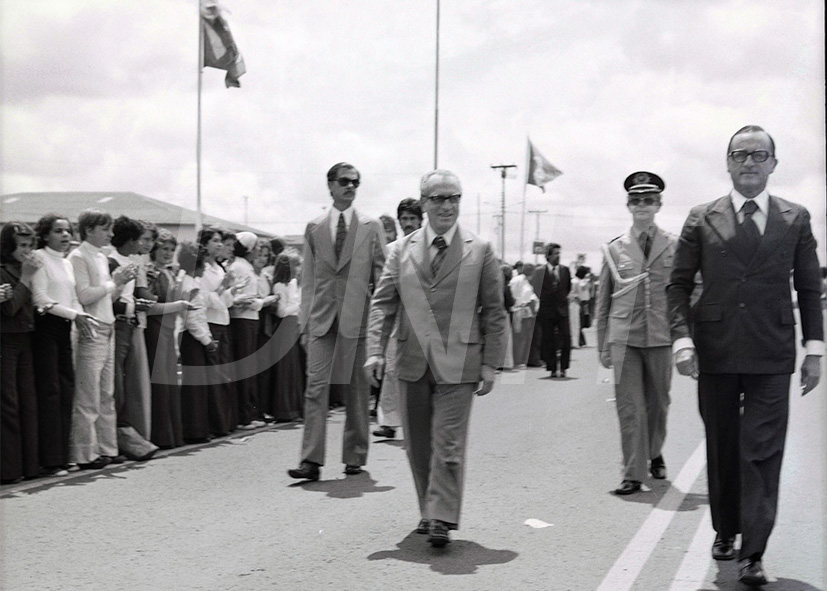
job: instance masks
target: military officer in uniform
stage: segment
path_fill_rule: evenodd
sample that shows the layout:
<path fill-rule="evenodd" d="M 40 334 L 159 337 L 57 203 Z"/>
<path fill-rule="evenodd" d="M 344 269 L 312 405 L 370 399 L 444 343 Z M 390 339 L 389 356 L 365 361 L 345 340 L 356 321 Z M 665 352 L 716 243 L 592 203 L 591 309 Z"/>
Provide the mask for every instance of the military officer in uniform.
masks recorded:
<path fill-rule="evenodd" d="M 627 194 L 627 207 L 632 215 L 632 225 L 629 230 L 602 247 L 604 257 L 596 303 L 598 350 L 600 362 L 606 368 L 614 367 L 616 404 L 620 426 L 623 461 L 622 483 L 614 492 L 619 495 L 629 495 L 641 490 L 641 483 L 649 470 L 654 479 L 666 478 L 666 468 L 662 453 L 666 432 L 672 365 L 670 328 L 667 313 L 666 286 L 671 274 L 676 238 L 655 225 L 655 216 L 661 207 L 661 195 L 665 186 L 664 181 L 654 173 L 642 171 L 629 175 L 623 184 Z"/>

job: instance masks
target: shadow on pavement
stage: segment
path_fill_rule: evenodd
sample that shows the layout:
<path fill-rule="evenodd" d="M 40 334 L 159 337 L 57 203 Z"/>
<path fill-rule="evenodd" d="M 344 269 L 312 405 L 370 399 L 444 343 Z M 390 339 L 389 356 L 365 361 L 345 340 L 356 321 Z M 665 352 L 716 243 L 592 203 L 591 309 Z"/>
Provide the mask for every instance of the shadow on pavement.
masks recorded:
<path fill-rule="evenodd" d="M 291 484 L 290 487 L 301 487 L 308 491 L 326 493 L 328 497 L 340 499 L 358 498 L 368 493 L 372 493 L 387 492 L 396 488 L 392 486 L 377 486 L 377 481 L 371 478 L 370 473 L 366 470 L 360 474 L 336 479 L 313 481 L 302 481 Z"/>
<path fill-rule="evenodd" d="M 495 550 L 486 548 L 474 542 L 465 540 L 455 540 L 444 548 L 433 548 L 427 541 L 427 536 L 413 532 L 398 543 L 396 550 L 379 551 L 368 556 L 368 561 L 392 559 L 413 563 L 430 565 L 431 570 L 446 575 L 463 575 L 476 574 L 480 566 L 500 564 L 504 564 L 513 560 L 517 557 L 518 553 L 508 550 Z"/>
<path fill-rule="evenodd" d="M 608 491 L 609 495 L 624 502 L 646 504 L 657 506 L 661 509 L 668 511 L 677 511 L 681 512 L 694 511 L 703 506 L 707 506 L 709 502 L 707 494 L 689 493 L 685 495 L 678 506 L 671 504 L 659 506 L 666 493 L 671 490 L 671 486 L 668 481 L 659 481 L 666 484 L 655 485 L 652 489 L 647 491 L 643 491 L 626 496 L 616 495 L 612 491 Z"/>

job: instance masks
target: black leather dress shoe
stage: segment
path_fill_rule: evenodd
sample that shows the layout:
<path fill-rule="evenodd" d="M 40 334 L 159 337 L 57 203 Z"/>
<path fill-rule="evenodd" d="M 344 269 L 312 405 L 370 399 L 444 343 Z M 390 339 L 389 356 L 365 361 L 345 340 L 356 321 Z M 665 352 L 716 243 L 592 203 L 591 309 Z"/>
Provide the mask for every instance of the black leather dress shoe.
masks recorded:
<path fill-rule="evenodd" d="M 449 530 L 447 524 L 439 520 L 430 520 L 428 543 L 435 547 L 443 547 L 451 542 L 449 534 Z"/>
<path fill-rule="evenodd" d="M 726 537 L 716 533 L 716 537 L 712 547 L 712 558 L 719 561 L 724 561 L 733 560 L 735 557 L 734 542 L 736 537 Z"/>
<path fill-rule="evenodd" d="M 357 475 L 362 473 L 363 471 L 362 467 L 358 465 L 346 465 L 344 472 L 347 475 Z"/>
<path fill-rule="evenodd" d="M 305 461 L 300 464 L 299 468 L 288 470 L 289 476 L 296 479 L 299 479 L 315 481 L 319 479 L 320 473 L 319 465 L 313 462 Z"/>
<path fill-rule="evenodd" d="M 619 495 L 629 495 L 641 491 L 641 484 L 639 481 L 631 480 L 623 480 L 621 484 L 618 488 L 614 490 L 614 494 Z"/>
<path fill-rule="evenodd" d="M 120 464 L 125 463 L 127 459 L 125 455 L 119 454 L 120 455 L 112 456 L 103 456 L 109 458 L 111 464 Z"/>
<path fill-rule="evenodd" d="M 666 467 L 662 456 L 658 456 L 658 457 L 651 460 L 650 468 L 650 472 L 653 478 L 658 479 L 665 479 L 667 475 Z"/>
<path fill-rule="evenodd" d="M 430 523 L 428 519 L 421 519 L 416 528 L 416 534 L 428 534 L 429 532 Z"/>
<path fill-rule="evenodd" d="M 110 458 L 104 456 L 100 456 L 91 462 L 87 463 L 79 463 L 78 466 L 83 470 L 94 470 L 101 469 L 110 464 L 111 462 Z"/>
<path fill-rule="evenodd" d="M 768 581 L 760 559 L 747 559 L 741 561 L 739 565 L 739 581 L 748 586 L 758 586 L 765 585 Z"/>
<path fill-rule="evenodd" d="M 394 428 L 387 426 L 380 426 L 377 430 L 373 431 L 373 435 L 377 437 L 389 439 L 394 439 L 396 431 Z"/>

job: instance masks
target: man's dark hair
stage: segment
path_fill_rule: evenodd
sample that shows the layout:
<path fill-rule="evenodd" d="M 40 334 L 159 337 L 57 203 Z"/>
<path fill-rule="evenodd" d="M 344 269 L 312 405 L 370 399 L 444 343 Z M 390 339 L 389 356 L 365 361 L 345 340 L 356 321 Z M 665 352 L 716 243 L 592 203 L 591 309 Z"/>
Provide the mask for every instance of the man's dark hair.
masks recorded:
<path fill-rule="evenodd" d="M 330 182 L 334 181 L 338 178 L 339 170 L 353 170 L 357 174 L 357 178 L 361 180 L 361 176 L 358 170 L 352 165 L 346 162 L 340 162 L 335 164 L 328 170 L 327 175 L 327 181 Z"/>
<path fill-rule="evenodd" d="M 78 221 L 78 230 L 81 240 L 85 240 L 89 231 L 99 226 L 107 226 L 112 224 L 112 218 L 110 214 L 94 207 L 83 211 L 79 214 Z"/>
<path fill-rule="evenodd" d="M 274 237 L 269 241 L 270 247 L 274 256 L 276 257 L 282 253 L 285 249 L 285 245 L 283 240 L 278 237 Z"/>
<path fill-rule="evenodd" d="M 404 212 L 408 212 L 418 217 L 421 222 L 423 215 L 419 200 L 411 198 L 404 198 L 399 204 L 397 208 L 397 219 L 399 219 Z"/>
<path fill-rule="evenodd" d="M 553 250 L 556 249 L 561 249 L 560 245 L 556 243 L 548 243 L 546 247 L 546 256 L 547 256 L 551 255 Z"/>
<path fill-rule="evenodd" d="M 771 154 L 774 158 L 775 154 L 775 144 L 773 138 L 762 127 L 755 125 L 746 125 L 734 133 L 729 142 L 727 150 L 727 155 L 731 150 L 732 142 L 736 136 L 741 134 L 748 133 L 756 133 L 761 132 L 766 133 L 770 142 Z"/>
<path fill-rule="evenodd" d="M 122 215 L 115 220 L 112 227 L 113 236 L 111 242 L 113 247 L 118 248 L 132 240 L 139 240 L 144 231 L 144 226 L 137 220 L 132 219 Z"/>

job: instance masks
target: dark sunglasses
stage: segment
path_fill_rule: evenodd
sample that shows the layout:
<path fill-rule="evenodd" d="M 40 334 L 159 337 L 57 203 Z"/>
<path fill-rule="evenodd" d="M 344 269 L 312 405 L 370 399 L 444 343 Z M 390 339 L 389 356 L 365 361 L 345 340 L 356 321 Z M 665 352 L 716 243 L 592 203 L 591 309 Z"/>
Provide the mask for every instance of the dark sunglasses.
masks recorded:
<path fill-rule="evenodd" d="M 340 187 L 346 187 L 351 184 L 356 188 L 358 188 L 360 184 L 360 180 L 359 179 L 337 178 L 337 182 Z"/>
<path fill-rule="evenodd" d="M 627 201 L 628 205 L 636 206 L 642 204 L 649 206 L 656 204 L 660 204 L 660 197 L 629 197 Z"/>
<path fill-rule="evenodd" d="M 728 153 L 732 160 L 738 163 L 742 163 L 746 161 L 749 156 L 751 156 L 755 162 L 765 162 L 771 155 L 768 151 L 762 150 L 755 151 L 735 150 Z"/>

